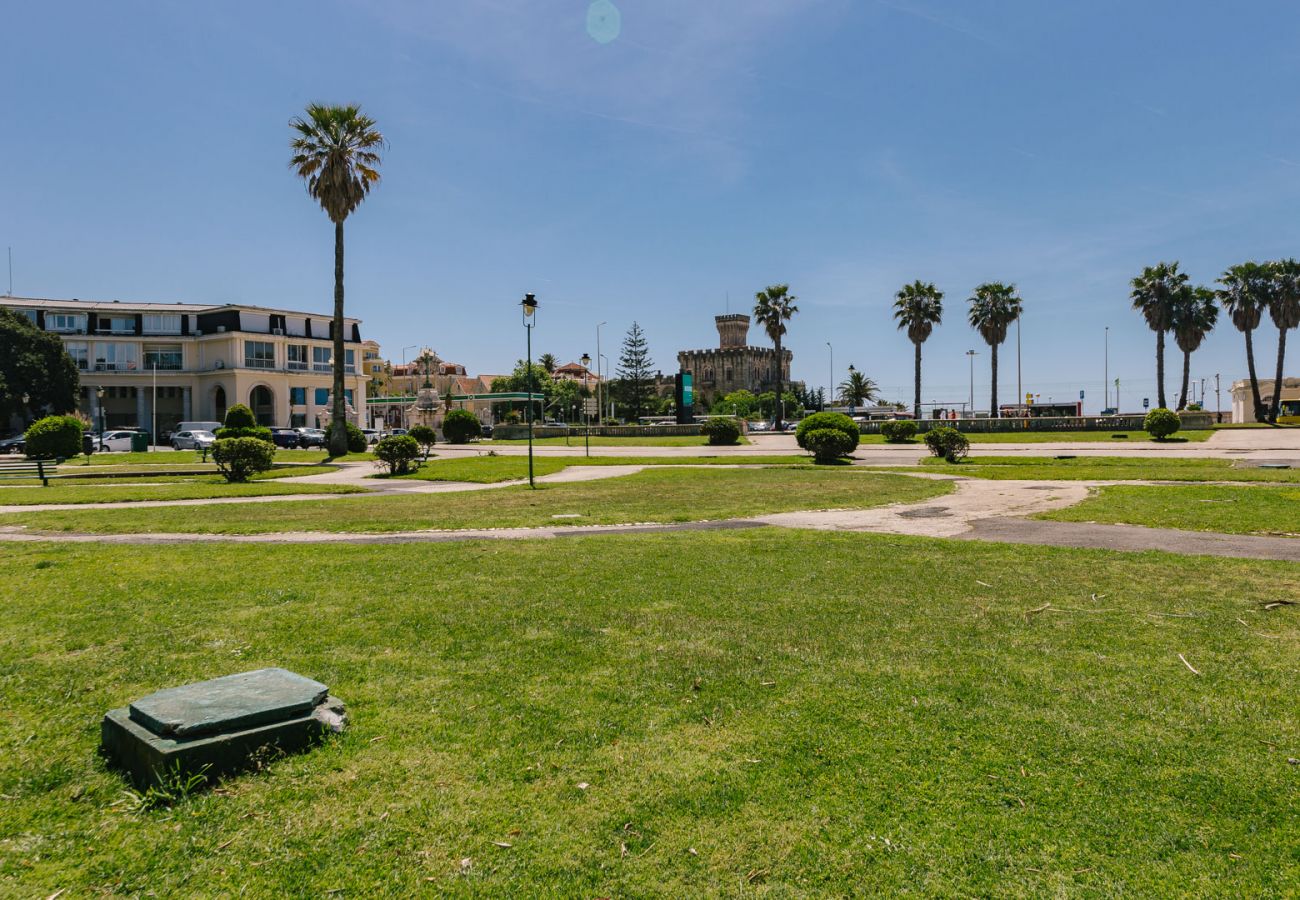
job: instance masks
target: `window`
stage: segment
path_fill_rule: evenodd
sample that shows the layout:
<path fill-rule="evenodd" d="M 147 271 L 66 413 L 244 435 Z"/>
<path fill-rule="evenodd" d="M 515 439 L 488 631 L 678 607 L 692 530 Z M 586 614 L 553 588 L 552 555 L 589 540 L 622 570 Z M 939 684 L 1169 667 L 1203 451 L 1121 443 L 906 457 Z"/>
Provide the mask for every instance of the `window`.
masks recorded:
<path fill-rule="evenodd" d="M 250 341 L 245 341 L 245 366 L 249 368 L 269 369 L 274 368 L 274 346 L 272 342 Z"/>
<path fill-rule="evenodd" d="M 16 312 L 28 318 L 31 323 L 35 325 L 37 321 L 37 311 L 32 309 L 18 309 Z"/>
<path fill-rule="evenodd" d="M 139 345 L 132 343 L 104 342 L 97 342 L 94 346 L 95 367 L 96 371 L 130 371 L 139 369 Z"/>
<path fill-rule="evenodd" d="M 135 321 L 134 316 L 101 316 L 98 320 L 98 326 L 97 330 L 101 333 L 122 334 L 135 334 Z"/>
<path fill-rule="evenodd" d="M 143 316 L 143 333 L 148 334 L 182 334 L 182 317 L 178 314 L 147 314 Z"/>
<path fill-rule="evenodd" d="M 292 387 L 290 390 L 290 402 L 291 406 L 304 406 L 306 403 L 306 389 L 303 387 Z"/>
<path fill-rule="evenodd" d="M 312 347 L 313 366 L 312 367 L 314 371 L 323 372 L 331 371 L 330 361 L 332 357 L 331 347 Z"/>
<path fill-rule="evenodd" d="M 324 406 L 328 403 L 330 390 L 327 388 L 319 388 L 319 387 L 314 390 L 314 404 L 317 406 Z"/>
<path fill-rule="evenodd" d="M 308 368 L 307 357 L 307 349 L 306 345 L 291 344 L 286 346 L 287 356 L 287 368 L 291 370 L 305 370 Z"/>
<path fill-rule="evenodd" d="M 350 373 L 356 373 L 355 360 L 355 351 L 351 349 L 345 349 L 345 372 Z"/>
<path fill-rule="evenodd" d="M 347 404 L 352 404 L 353 398 L 353 389 L 345 389 L 344 393 Z"/>
<path fill-rule="evenodd" d="M 46 315 L 46 331 L 62 333 L 84 333 L 86 329 L 86 316 L 81 314 L 57 313 L 51 313 Z"/>
<path fill-rule="evenodd" d="M 89 344 L 85 342 L 73 342 L 69 341 L 64 343 L 64 349 L 75 362 L 79 370 L 84 371 L 88 370 Z"/>
<path fill-rule="evenodd" d="M 181 345 L 175 344 L 154 344 L 145 346 L 144 359 L 144 369 L 149 370 L 180 371 L 183 367 L 183 357 Z"/>

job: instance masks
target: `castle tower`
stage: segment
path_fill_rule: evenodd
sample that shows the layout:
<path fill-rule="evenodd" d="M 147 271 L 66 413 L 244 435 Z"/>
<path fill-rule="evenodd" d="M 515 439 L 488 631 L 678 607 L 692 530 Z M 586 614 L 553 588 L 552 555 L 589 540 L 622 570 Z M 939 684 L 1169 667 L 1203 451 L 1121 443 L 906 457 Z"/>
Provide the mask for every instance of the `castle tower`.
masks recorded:
<path fill-rule="evenodd" d="M 719 335 L 721 349 L 740 348 L 747 346 L 747 334 L 750 324 L 750 317 L 745 314 L 729 314 L 715 316 L 715 322 Z"/>

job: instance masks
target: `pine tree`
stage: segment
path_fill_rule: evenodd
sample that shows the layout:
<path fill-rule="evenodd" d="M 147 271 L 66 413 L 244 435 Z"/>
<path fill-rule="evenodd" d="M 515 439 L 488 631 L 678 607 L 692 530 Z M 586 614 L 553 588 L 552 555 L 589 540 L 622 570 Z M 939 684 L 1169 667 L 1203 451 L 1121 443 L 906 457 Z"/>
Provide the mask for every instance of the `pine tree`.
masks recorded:
<path fill-rule="evenodd" d="M 616 372 L 619 379 L 614 386 L 615 397 L 622 405 L 630 421 L 636 421 L 652 408 L 655 393 L 654 388 L 653 362 L 650 358 L 646 338 L 638 323 L 634 321 L 623 342 Z"/>

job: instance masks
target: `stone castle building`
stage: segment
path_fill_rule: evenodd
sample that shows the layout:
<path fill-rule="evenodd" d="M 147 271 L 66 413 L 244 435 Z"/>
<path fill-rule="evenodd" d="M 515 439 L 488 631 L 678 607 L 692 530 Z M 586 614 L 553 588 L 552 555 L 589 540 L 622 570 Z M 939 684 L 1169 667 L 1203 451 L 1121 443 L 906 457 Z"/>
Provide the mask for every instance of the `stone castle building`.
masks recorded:
<path fill-rule="evenodd" d="M 697 405 L 707 408 L 727 393 L 743 389 L 758 394 L 776 389 L 777 357 L 775 348 L 750 346 L 746 342 L 751 320 L 745 313 L 714 316 L 719 336 L 719 348 L 680 351 L 678 355 L 679 370 L 692 374 Z M 782 383 L 789 389 L 792 352 L 783 348 L 780 362 Z"/>

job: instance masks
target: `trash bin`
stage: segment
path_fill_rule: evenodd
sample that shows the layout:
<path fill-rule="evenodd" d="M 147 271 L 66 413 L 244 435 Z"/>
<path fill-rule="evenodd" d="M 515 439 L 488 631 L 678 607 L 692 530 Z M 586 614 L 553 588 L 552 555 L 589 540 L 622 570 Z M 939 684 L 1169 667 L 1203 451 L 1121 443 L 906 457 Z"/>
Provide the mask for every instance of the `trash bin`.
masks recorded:
<path fill-rule="evenodd" d="M 149 443 L 149 435 L 143 432 L 134 432 L 131 437 L 131 452 L 147 452 Z"/>

